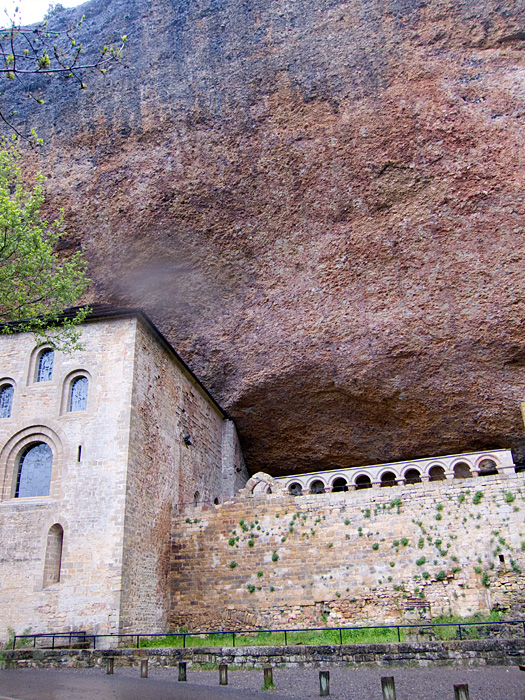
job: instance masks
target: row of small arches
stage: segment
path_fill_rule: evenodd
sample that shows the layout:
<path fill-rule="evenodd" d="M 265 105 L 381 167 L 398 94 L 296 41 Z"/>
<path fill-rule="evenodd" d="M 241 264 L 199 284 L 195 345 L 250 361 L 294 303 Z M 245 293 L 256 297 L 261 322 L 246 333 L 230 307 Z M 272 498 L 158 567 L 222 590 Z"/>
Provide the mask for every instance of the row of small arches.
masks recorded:
<path fill-rule="evenodd" d="M 67 412 L 85 411 L 87 407 L 87 402 L 89 383 L 88 379 L 84 374 L 73 378 L 70 382 L 67 403 Z M 12 413 L 15 390 L 14 384 L 6 382 L 0 388 L 0 418 L 10 418 Z"/>
<path fill-rule="evenodd" d="M 353 485 L 349 483 L 345 477 L 334 478 L 330 488 L 322 479 L 315 479 L 309 486 L 309 494 L 321 494 L 328 491 L 337 492 L 348 491 L 350 486 L 358 490 L 372 488 L 373 484 L 369 475 L 361 474 L 354 479 Z M 379 487 L 392 487 L 400 483 L 409 484 L 422 483 L 422 474 L 417 468 L 408 468 L 401 478 L 391 471 L 387 471 L 382 474 L 379 483 Z M 473 478 L 470 465 L 465 462 L 460 462 L 455 465 L 453 470 L 455 479 Z M 498 474 L 497 465 L 493 460 L 485 459 L 479 464 L 479 475 L 485 476 Z M 435 465 L 428 470 L 429 482 L 442 481 L 446 479 L 445 470 L 441 465 Z M 288 486 L 288 490 L 291 495 L 298 496 L 303 494 L 303 485 L 298 482 L 293 482 Z"/>

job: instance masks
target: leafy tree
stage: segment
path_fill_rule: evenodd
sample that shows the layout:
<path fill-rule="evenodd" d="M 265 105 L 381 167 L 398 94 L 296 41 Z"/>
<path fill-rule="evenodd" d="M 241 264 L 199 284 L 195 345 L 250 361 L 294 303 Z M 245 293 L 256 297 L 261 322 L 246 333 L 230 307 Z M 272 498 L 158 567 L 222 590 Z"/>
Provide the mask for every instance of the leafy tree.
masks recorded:
<path fill-rule="evenodd" d="M 84 16 L 77 22 L 71 25 L 59 19 L 64 9 L 60 4 L 50 4 L 45 20 L 41 23 L 22 28 L 17 9 L 9 27 L 0 28 L 0 77 L 18 82 L 24 94 L 41 105 L 44 101 L 28 87 L 27 80 L 36 75 L 61 75 L 74 81 L 81 90 L 85 88 L 84 76 L 86 72 L 97 71 L 105 74 L 112 63 L 120 59 L 127 39 L 125 35 L 120 38 L 118 46 L 104 45 L 95 56 L 85 57 L 82 44 L 75 37 L 76 32 L 83 24 Z M 2 105 L 0 109 L 0 119 L 20 137 L 34 144 L 42 144 L 35 132 L 23 133 L 14 126 L 12 118 L 17 112 Z"/>
<path fill-rule="evenodd" d="M 66 350 L 80 347 L 78 324 L 83 321 L 89 309 L 83 307 L 64 319 L 62 313 L 65 309 L 73 306 L 86 289 L 90 280 L 86 276 L 87 264 L 81 252 L 76 252 L 67 261 L 60 261 L 56 252 L 56 245 L 65 232 L 62 211 L 59 219 L 50 224 L 41 218 L 40 211 L 44 201 L 43 185 L 45 178 L 38 173 L 35 186 L 29 191 L 24 188 L 18 163 L 20 156 L 17 146 L 3 142 L 0 151 L 0 312 L 1 332 L 6 333 L 23 330 L 35 333 L 39 340 L 49 342 L 56 348 Z"/>

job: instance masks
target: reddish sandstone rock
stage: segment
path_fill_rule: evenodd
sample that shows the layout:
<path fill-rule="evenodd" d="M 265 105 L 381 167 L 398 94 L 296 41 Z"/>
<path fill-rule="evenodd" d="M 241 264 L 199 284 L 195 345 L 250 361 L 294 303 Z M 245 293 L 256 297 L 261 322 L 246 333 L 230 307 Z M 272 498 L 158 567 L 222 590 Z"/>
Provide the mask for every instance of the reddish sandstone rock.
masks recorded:
<path fill-rule="evenodd" d="M 105 77 L 92 78 L 85 92 L 51 78 L 42 88 L 45 107 L 19 106 L 21 120 L 27 119 L 47 141 L 39 166 L 50 175 L 50 211 L 65 206 L 71 245 L 84 244 L 90 261 L 94 299 L 142 306 L 238 423 L 249 469 L 283 473 L 496 447 L 513 447 L 517 460 L 525 460 L 525 440 L 518 402 L 525 398 L 524 299 L 523 295 L 525 60 L 525 10 L 522 2 L 419 0 L 334 0 L 210 1 L 114 0 L 108 4 L 96 1 L 83 7 L 91 43 L 129 34 L 128 64 Z"/>

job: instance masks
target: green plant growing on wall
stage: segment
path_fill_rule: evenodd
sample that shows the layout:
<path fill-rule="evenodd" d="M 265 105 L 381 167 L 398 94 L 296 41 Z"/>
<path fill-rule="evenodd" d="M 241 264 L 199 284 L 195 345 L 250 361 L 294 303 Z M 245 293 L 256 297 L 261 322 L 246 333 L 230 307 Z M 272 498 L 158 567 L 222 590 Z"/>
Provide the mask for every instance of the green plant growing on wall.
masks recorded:
<path fill-rule="evenodd" d="M 350 519 L 346 518 L 344 521 L 344 523 L 346 526 L 350 525 L 350 521 L 351 523 Z"/>
<path fill-rule="evenodd" d="M 476 491 L 473 497 L 472 502 L 475 505 L 479 505 L 484 495 L 482 491 Z"/>
<path fill-rule="evenodd" d="M 490 587 L 490 580 L 489 575 L 487 571 L 484 571 L 482 575 L 482 585 L 487 588 Z"/>
<path fill-rule="evenodd" d="M 460 493 L 458 497 L 458 503 L 461 504 L 465 502 L 466 498 L 465 494 L 464 493 Z"/>
<path fill-rule="evenodd" d="M 437 513 L 435 517 L 435 519 L 439 521 L 442 520 L 442 515 L 441 513 Z"/>
<path fill-rule="evenodd" d="M 261 578 L 262 576 L 263 578 L 263 572 L 261 571 L 257 571 L 257 577 Z"/>
<path fill-rule="evenodd" d="M 427 557 L 423 556 L 416 560 L 416 564 L 417 566 L 421 566 L 425 564 L 426 562 L 426 558 Z"/>
<path fill-rule="evenodd" d="M 379 549 L 379 543 L 375 542 L 372 546 L 372 548 L 375 552 L 376 551 Z"/>
<path fill-rule="evenodd" d="M 255 590 L 255 586 L 253 584 L 249 584 L 248 583 L 247 588 L 249 592 L 249 593 L 253 593 Z"/>
<path fill-rule="evenodd" d="M 409 542 L 408 538 L 404 537 L 402 537 L 401 540 L 401 544 L 404 548 L 405 547 L 407 546 Z"/>
<path fill-rule="evenodd" d="M 419 540 L 418 541 L 418 548 L 423 549 L 424 547 L 425 542 L 423 536 L 420 536 Z"/>
<path fill-rule="evenodd" d="M 430 573 L 428 571 L 424 571 L 422 574 L 423 578 L 426 580 L 428 580 L 430 577 Z"/>
<path fill-rule="evenodd" d="M 509 491 L 505 492 L 504 490 L 504 496 L 505 502 L 509 504 L 514 502 L 516 498 L 514 494 L 511 492 Z"/>
<path fill-rule="evenodd" d="M 395 539 L 392 543 L 392 547 L 395 548 L 399 546 L 399 540 Z"/>
<path fill-rule="evenodd" d="M 254 547 L 255 542 L 253 542 L 255 541 L 251 539 L 248 541 L 248 545 L 250 548 Z"/>
<path fill-rule="evenodd" d="M 443 581 L 446 579 L 446 575 L 445 571 L 441 570 L 436 574 L 436 576 L 435 577 L 437 581 Z"/>
<path fill-rule="evenodd" d="M 276 550 L 274 550 L 272 554 L 272 560 L 273 562 L 277 562 L 279 559 L 279 557 Z"/>
<path fill-rule="evenodd" d="M 231 561 L 229 565 L 231 569 L 233 569 L 237 567 L 238 565 L 236 561 Z"/>
<path fill-rule="evenodd" d="M 229 546 L 235 546 L 236 542 L 236 539 L 233 537 L 231 537 L 228 541 Z"/>

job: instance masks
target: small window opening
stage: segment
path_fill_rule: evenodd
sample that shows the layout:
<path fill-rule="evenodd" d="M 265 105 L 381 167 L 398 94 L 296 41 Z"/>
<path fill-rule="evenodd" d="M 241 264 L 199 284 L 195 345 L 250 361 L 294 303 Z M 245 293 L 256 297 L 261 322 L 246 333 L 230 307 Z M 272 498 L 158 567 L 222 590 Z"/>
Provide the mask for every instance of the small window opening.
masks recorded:
<path fill-rule="evenodd" d="M 69 404 L 68 410 L 71 412 L 81 411 L 85 411 L 87 406 L 87 401 L 89 381 L 86 377 L 82 377 L 75 378 L 71 384 Z"/>
<path fill-rule="evenodd" d="M 77 462 L 81 462 L 82 454 L 82 447 L 80 444 L 78 447 L 77 458 Z"/>
<path fill-rule="evenodd" d="M 397 485 L 396 475 L 392 472 L 386 472 L 382 474 L 380 486 L 383 487 L 391 487 Z"/>
<path fill-rule="evenodd" d="M 332 487 L 332 491 L 335 492 L 344 492 L 348 491 L 348 485 L 347 480 L 341 477 L 334 480 Z"/>
<path fill-rule="evenodd" d="M 497 466 L 495 461 L 491 459 L 483 459 L 479 465 L 479 475 L 482 476 L 497 475 L 498 473 Z"/>
<path fill-rule="evenodd" d="M 470 466 L 466 463 L 462 463 L 460 462 L 454 466 L 454 479 L 472 478 L 472 474 L 470 468 Z"/>
<path fill-rule="evenodd" d="M 54 524 L 48 532 L 44 567 L 43 584 L 44 589 L 60 581 L 61 566 L 63 542 L 63 528 L 58 524 Z"/>
<path fill-rule="evenodd" d="M 213 502 L 215 504 L 213 505 L 218 505 L 219 503 L 219 499 L 216 497 Z"/>
<path fill-rule="evenodd" d="M 50 349 L 42 352 L 39 357 L 37 371 L 36 381 L 39 382 L 51 381 L 52 377 L 54 360 L 54 351 Z"/>
<path fill-rule="evenodd" d="M 416 469 L 408 469 L 405 474 L 405 484 L 412 484 L 421 483 L 421 477 L 420 472 Z"/>
<path fill-rule="evenodd" d="M 437 465 L 430 468 L 429 473 L 429 482 L 441 481 L 445 480 L 445 471 L 443 467 Z"/>
<path fill-rule="evenodd" d="M 302 487 L 300 483 L 296 482 L 293 482 L 288 488 L 288 490 L 291 496 L 298 496 L 302 495 Z"/>
<path fill-rule="evenodd" d="M 503 554 L 499 554 L 499 560 L 502 564 L 503 563 L 505 562 L 505 558 Z"/>
<path fill-rule="evenodd" d="M 9 418 L 11 415 L 12 405 L 14 393 L 14 387 L 11 385 L 5 385 L 0 391 L 0 418 Z"/>
<path fill-rule="evenodd" d="M 355 481 L 356 489 L 357 490 L 372 488 L 372 483 L 370 477 L 366 475 L 362 475 L 357 477 Z"/>
<path fill-rule="evenodd" d="M 200 495 L 199 491 L 197 491 L 194 493 L 193 500 L 194 505 L 196 505 L 198 504 L 200 499 Z"/>
<path fill-rule="evenodd" d="M 325 492 L 325 487 L 324 483 L 320 480 L 317 480 L 312 483 L 310 490 L 312 494 L 324 494 Z"/>

